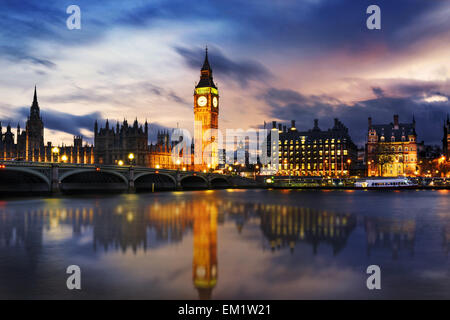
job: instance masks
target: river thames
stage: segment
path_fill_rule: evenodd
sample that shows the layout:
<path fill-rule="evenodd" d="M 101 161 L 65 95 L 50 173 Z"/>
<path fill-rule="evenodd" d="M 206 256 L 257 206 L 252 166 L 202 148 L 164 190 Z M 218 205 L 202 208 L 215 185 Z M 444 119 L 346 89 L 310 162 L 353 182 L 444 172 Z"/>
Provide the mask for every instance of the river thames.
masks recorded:
<path fill-rule="evenodd" d="M 134 194 L 0 200 L 0 298 L 41 299 L 356 299 L 450 298 L 450 190 L 365 191 L 359 190 L 211 190 Z M 366 286 L 366 267 L 374 264 L 381 267 L 381 290 L 368 290 Z M 81 290 L 68 290 L 66 269 L 70 264 L 81 267 Z"/>

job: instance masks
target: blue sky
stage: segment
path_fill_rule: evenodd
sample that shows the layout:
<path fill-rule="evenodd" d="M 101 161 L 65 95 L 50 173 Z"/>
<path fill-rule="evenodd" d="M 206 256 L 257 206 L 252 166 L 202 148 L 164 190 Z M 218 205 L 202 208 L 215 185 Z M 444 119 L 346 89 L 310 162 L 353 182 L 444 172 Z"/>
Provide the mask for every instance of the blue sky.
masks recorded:
<path fill-rule="evenodd" d="M 348 126 L 355 141 L 362 145 L 367 128 L 367 117 L 372 116 L 374 123 L 391 123 L 393 113 L 399 113 L 401 121 L 411 121 L 412 115 L 416 117 L 419 140 L 438 144 L 442 136 L 442 124 L 449 109 L 450 75 L 450 2 L 437 0 L 356 1 L 352 0 L 230 0 L 226 1 L 186 0 L 119 1 L 3 0 L 0 5 L 0 118 L 4 127 L 9 123 L 15 128 L 19 119 L 23 128 L 28 108 L 32 101 L 33 87 L 37 83 L 39 99 L 46 127 L 45 139 L 60 143 L 71 143 L 72 135 L 82 133 L 89 141 L 94 120 L 133 120 L 136 116 L 141 123 L 148 119 L 154 131 L 162 127 L 193 127 L 193 88 L 198 78 L 206 43 L 209 48 L 210 60 L 221 95 L 219 124 L 221 128 L 240 128 L 259 127 L 265 121 L 276 120 L 286 122 L 295 119 L 299 130 L 311 129 L 313 120 L 317 116 L 321 128 L 328 128 L 337 116 Z M 382 30 L 368 30 L 365 24 L 367 7 L 373 3 L 381 6 Z M 81 7 L 82 30 L 66 29 L 66 8 L 73 3 Z"/>

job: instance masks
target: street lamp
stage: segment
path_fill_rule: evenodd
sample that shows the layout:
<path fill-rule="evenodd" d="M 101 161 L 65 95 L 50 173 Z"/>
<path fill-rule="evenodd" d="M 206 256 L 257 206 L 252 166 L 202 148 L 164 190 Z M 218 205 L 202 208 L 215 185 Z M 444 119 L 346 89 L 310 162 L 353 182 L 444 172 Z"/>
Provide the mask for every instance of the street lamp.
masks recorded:
<path fill-rule="evenodd" d="M 51 150 L 53 154 L 53 162 L 57 162 L 58 161 L 57 158 L 59 154 L 60 150 L 59 148 L 55 146 L 55 148 L 54 146 Z"/>
<path fill-rule="evenodd" d="M 132 153 L 131 152 L 128 156 L 128 157 L 130 164 L 131 166 L 133 162 L 133 161 L 135 157 L 136 156 Z"/>
<path fill-rule="evenodd" d="M 119 160 L 118 163 L 119 166 L 123 166 L 124 164 L 123 160 Z"/>
<path fill-rule="evenodd" d="M 61 160 L 64 162 L 66 162 L 68 159 L 67 155 L 62 155 Z"/>

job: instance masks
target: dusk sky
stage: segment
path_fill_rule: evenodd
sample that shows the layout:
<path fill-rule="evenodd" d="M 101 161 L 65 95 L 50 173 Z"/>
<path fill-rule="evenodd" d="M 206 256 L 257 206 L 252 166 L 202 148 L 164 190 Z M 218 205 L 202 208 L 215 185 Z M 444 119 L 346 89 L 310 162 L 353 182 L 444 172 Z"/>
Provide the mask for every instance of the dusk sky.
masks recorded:
<path fill-rule="evenodd" d="M 370 115 L 375 123 L 390 123 L 394 113 L 398 113 L 402 122 L 410 122 L 414 113 L 417 124 L 418 140 L 431 144 L 440 144 L 443 132 L 442 126 L 450 107 L 450 1 L 409 0 L 383 1 L 327 0 L 231 0 L 221 1 L 193 0 L 142 0 L 138 1 L 74 0 L 1 0 L 0 8 L 0 117 L 4 129 L 9 122 L 14 129 L 19 119 L 23 129 L 33 96 L 34 84 L 38 86 L 38 96 L 45 127 L 45 141 L 71 144 L 73 134 L 83 134 L 91 143 L 95 118 L 103 125 L 106 119 L 132 122 L 137 117 L 142 124 L 147 118 L 153 130 L 163 127 L 193 128 L 193 91 L 204 57 L 204 47 L 208 45 L 213 76 L 221 94 L 219 128 L 255 128 L 273 120 L 288 122 L 295 118 L 299 131 L 312 128 L 314 118 L 319 118 L 319 128 L 328 129 L 336 116 L 349 128 L 351 136 L 360 145 L 364 144 L 367 131 L 367 119 Z M 381 30 L 367 30 L 366 25 L 366 7 L 375 3 L 381 7 Z M 71 3 L 81 7 L 81 30 L 68 30 L 66 26 L 66 9 Z"/>

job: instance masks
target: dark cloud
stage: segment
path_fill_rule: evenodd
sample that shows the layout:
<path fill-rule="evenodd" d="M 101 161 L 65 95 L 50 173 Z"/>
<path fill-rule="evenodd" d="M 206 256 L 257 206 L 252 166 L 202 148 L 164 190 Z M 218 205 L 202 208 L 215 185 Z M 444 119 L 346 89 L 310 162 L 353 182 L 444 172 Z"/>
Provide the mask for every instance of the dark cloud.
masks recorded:
<path fill-rule="evenodd" d="M 23 48 L 11 46 L 2 45 L 0 48 L 0 52 L 8 59 L 14 62 L 18 62 L 23 61 L 28 62 L 35 65 L 42 66 L 49 68 L 55 68 L 56 64 L 48 59 L 37 57 L 24 52 Z"/>
<path fill-rule="evenodd" d="M 149 82 L 143 81 L 131 83 L 122 85 L 111 84 L 107 86 L 101 85 L 96 87 L 84 88 L 76 87 L 72 88 L 70 92 L 64 94 L 47 97 L 47 101 L 54 103 L 72 103 L 74 102 L 102 104 L 130 106 L 139 102 L 132 99 L 138 95 L 147 95 L 151 94 L 162 97 L 180 104 L 190 104 L 174 92 L 155 85 Z"/>
<path fill-rule="evenodd" d="M 377 98 L 381 98 L 384 97 L 384 92 L 381 88 L 377 87 L 373 87 L 372 90 L 373 92 Z"/>
<path fill-rule="evenodd" d="M 85 129 L 93 132 L 95 120 L 103 121 L 102 115 L 98 112 L 95 112 L 88 114 L 80 116 L 62 112 L 50 110 L 41 110 L 41 115 L 43 119 L 45 129 L 55 130 L 67 133 L 74 135 L 81 135 L 81 130 Z M 22 107 L 18 110 L 17 115 L 20 119 L 22 123 L 25 122 L 30 112 L 28 107 Z"/>
<path fill-rule="evenodd" d="M 399 114 L 400 122 L 411 122 L 414 114 L 416 121 L 416 125 L 419 141 L 423 140 L 429 144 L 440 144 L 442 137 L 442 124 L 450 108 L 450 102 L 427 102 L 423 100 L 418 100 L 414 97 L 387 97 L 381 96 L 374 99 L 360 101 L 353 104 L 337 103 L 335 99 L 324 96 L 306 96 L 291 90 L 282 90 L 270 88 L 263 97 L 264 101 L 270 106 L 270 117 L 287 123 L 292 119 L 298 120 L 296 127 L 300 130 L 307 130 L 313 128 L 313 119 L 320 118 L 320 129 L 326 129 L 332 126 L 333 118 L 338 118 L 347 126 L 354 141 L 360 145 L 365 143 L 367 131 L 367 117 L 372 117 L 374 123 L 389 123 L 393 121 L 393 114 Z"/>
<path fill-rule="evenodd" d="M 217 72 L 222 76 L 227 77 L 235 81 L 244 86 L 247 85 L 250 80 L 260 81 L 264 81 L 272 76 L 268 69 L 258 62 L 250 59 L 244 60 L 234 61 L 228 58 L 217 48 L 210 48 L 208 52 L 209 61 L 213 67 L 213 72 Z M 188 66 L 194 69 L 199 70 L 203 64 L 205 53 L 203 48 L 192 49 L 177 47 L 175 49 L 184 59 Z"/>
<path fill-rule="evenodd" d="M 222 1 L 196 0 L 194 5 L 181 0 L 153 1 L 149 0 L 140 2 L 99 0 L 48 0 L 44 1 L 28 0 L 1 0 L 0 5 L 0 43 L 13 47 L 18 51 L 27 53 L 24 57 L 34 57 L 31 45 L 37 41 L 49 41 L 63 43 L 69 46 L 83 45 L 96 41 L 113 28 L 119 28 L 123 26 L 144 29 L 154 24 L 170 26 L 185 23 L 193 23 L 204 25 L 206 29 L 188 41 L 211 40 L 212 34 L 215 41 L 220 42 L 227 40 L 233 46 L 241 48 L 252 45 L 254 50 L 273 48 L 287 49 L 291 48 L 300 49 L 299 55 L 305 52 L 347 48 L 353 52 L 364 50 L 374 43 L 382 42 L 391 48 L 401 48 L 415 44 L 422 40 L 447 32 L 450 26 L 449 20 L 439 16 L 444 10 L 438 8 L 447 4 L 443 1 L 405 0 L 380 0 L 376 2 L 382 9 L 382 29 L 376 32 L 369 31 L 364 25 L 367 17 L 366 8 L 374 2 L 370 0 L 343 0 L 299 1 L 291 0 L 275 2 L 271 0 L 251 1 L 234 0 Z M 79 5 L 82 12 L 82 30 L 68 31 L 65 24 L 68 16 L 65 10 L 71 4 Z M 222 29 L 218 32 L 207 27 L 219 23 Z M 45 58 L 35 57 L 38 64 L 41 59 L 45 66 Z"/>

